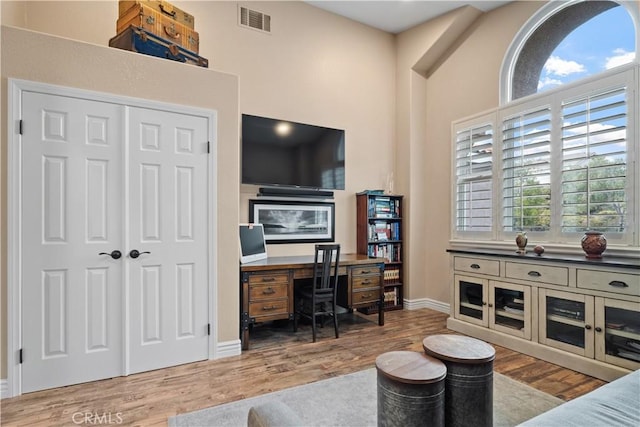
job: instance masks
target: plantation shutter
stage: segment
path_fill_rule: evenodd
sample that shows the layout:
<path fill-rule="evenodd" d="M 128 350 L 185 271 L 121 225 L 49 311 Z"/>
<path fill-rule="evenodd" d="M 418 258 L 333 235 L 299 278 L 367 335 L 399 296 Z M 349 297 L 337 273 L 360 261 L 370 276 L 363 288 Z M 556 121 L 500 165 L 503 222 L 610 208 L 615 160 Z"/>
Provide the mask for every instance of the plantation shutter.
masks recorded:
<path fill-rule="evenodd" d="M 469 127 L 456 131 L 455 137 L 456 157 L 455 169 L 456 175 L 456 231 L 482 231 L 486 232 L 492 230 L 492 184 L 493 124 L 483 124 L 476 127 Z"/>
<path fill-rule="evenodd" d="M 503 231 L 548 231 L 550 227 L 551 209 L 551 111 L 549 106 L 541 106 L 531 111 L 520 113 L 503 119 L 502 138 L 502 170 L 503 192 L 502 196 L 503 218 Z"/>
<path fill-rule="evenodd" d="M 567 102 L 562 104 L 562 232 L 579 232 L 587 230 L 595 230 L 607 233 L 623 233 L 626 226 L 627 199 L 625 188 L 627 181 L 627 87 L 619 87 Z"/>

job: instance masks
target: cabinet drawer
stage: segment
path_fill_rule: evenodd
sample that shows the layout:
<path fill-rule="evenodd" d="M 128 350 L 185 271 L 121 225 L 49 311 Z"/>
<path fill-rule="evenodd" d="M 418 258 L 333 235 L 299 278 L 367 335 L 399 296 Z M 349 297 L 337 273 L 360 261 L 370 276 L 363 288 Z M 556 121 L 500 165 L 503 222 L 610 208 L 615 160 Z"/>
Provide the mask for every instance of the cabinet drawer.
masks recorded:
<path fill-rule="evenodd" d="M 356 291 L 352 293 L 352 305 L 369 304 L 374 303 L 379 301 L 380 297 L 380 293 L 378 289 L 372 289 L 366 290 Z"/>
<path fill-rule="evenodd" d="M 281 299 L 279 300 L 256 301 L 249 304 L 249 317 L 271 316 L 280 314 L 287 315 L 288 313 L 288 299 Z"/>
<path fill-rule="evenodd" d="M 249 297 L 250 301 L 259 301 L 267 299 L 271 299 L 286 298 L 288 294 L 288 283 L 275 283 L 273 284 L 262 284 L 250 285 L 249 290 Z"/>
<path fill-rule="evenodd" d="M 629 295 L 640 296 L 640 274 L 631 274 L 612 272 L 577 269 L 577 287 L 579 288 L 624 294 Z"/>
<path fill-rule="evenodd" d="M 460 271 L 478 273 L 496 276 L 500 276 L 500 268 L 498 260 L 491 260 L 467 257 L 455 256 L 454 259 L 454 268 L 456 271 Z"/>
<path fill-rule="evenodd" d="M 364 265 L 362 266 L 356 266 L 352 268 L 352 277 L 372 275 L 380 275 L 381 271 L 380 267 L 376 265 Z"/>
<path fill-rule="evenodd" d="M 361 289 L 374 288 L 378 288 L 380 284 L 379 276 L 354 276 L 352 279 L 352 290 L 355 291 Z"/>
<path fill-rule="evenodd" d="M 568 286 L 568 268 L 543 265 L 527 264 L 522 263 L 506 262 L 506 277 L 516 279 L 525 280 L 531 282 L 539 282 L 564 286 Z"/>
<path fill-rule="evenodd" d="M 262 274 L 250 275 L 248 281 L 250 286 L 254 285 L 263 284 L 268 284 L 289 283 L 289 274 L 286 272 L 282 272 L 280 273 Z"/>

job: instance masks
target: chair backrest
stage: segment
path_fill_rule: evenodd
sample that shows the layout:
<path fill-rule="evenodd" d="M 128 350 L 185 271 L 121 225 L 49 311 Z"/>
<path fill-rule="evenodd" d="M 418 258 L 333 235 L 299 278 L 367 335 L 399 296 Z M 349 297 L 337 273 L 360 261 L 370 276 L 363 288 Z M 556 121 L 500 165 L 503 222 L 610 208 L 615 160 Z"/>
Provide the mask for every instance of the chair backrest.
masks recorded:
<path fill-rule="evenodd" d="M 340 251 L 340 244 L 315 244 L 314 271 L 314 275 L 313 279 L 314 287 L 314 293 L 323 293 L 334 292 L 338 278 L 338 270 Z"/>

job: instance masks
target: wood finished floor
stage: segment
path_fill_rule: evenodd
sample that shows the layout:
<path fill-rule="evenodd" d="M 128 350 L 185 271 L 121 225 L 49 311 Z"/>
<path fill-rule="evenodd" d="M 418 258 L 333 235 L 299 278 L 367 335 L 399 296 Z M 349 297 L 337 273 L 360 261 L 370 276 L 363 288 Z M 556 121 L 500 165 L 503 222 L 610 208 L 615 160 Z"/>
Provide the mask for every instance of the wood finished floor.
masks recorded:
<path fill-rule="evenodd" d="M 2 426 L 44 426 L 75 425 L 73 413 L 112 413 L 112 421 L 122 420 L 121 425 L 164 426 L 171 416 L 374 367 L 375 358 L 382 353 L 394 350 L 422 351 L 422 340 L 427 335 L 452 332 L 446 329 L 446 314 L 427 309 L 385 312 L 385 326 L 377 327 L 377 315 L 346 314 L 341 320 L 339 340 L 333 337 L 333 327 L 329 324 L 320 331 L 318 341 L 312 344 L 310 327 L 303 325 L 296 334 L 292 333 L 291 325 L 279 323 L 254 329 L 251 338 L 251 349 L 237 356 L 211 361 L 200 362 L 139 374 L 26 394 L 0 402 Z M 565 400 L 573 399 L 603 385 L 603 381 L 494 345 L 496 349 L 495 371 Z"/>

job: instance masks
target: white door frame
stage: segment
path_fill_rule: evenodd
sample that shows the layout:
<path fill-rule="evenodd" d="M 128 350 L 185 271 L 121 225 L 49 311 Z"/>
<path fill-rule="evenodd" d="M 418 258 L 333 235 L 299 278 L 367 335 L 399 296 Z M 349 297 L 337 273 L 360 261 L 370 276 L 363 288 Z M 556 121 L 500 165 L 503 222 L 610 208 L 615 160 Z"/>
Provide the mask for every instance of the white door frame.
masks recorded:
<path fill-rule="evenodd" d="M 209 271 L 208 284 L 208 320 L 211 325 L 211 334 L 208 339 L 208 356 L 210 360 L 217 358 L 218 349 L 217 282 L 217 259 L 216 252 L 217 234 L 216 227 L 217 221 L 216 200 L 217 180 L 216 160 L 217 156 L 217 111 L 106 93 L 9 78 L 8 83 L 8 123 L 7 127 L 8 155 L 7 175 L 8 193 L 7 225 L 8 229 L 7 256 L 7 377 L 8 398 L 22 394 L 21 367 L 18 354 L 22 344 L 21 276 L 22 254 L 21 231 L 22 233 L 21 190 L 22 138 L 19 131 L 22 107 L 21 102 L 23 92 L 27 91 L 99 101 L 128 106 L 140 107 L 201 116 L 208 119 L 208 135 L 210 150 L 208 158 L 208 212 L 207 217 L 208 239 L 208 267 Z M 123 348 L 128 351 L 127 339 L 129 335 L 126 322 L 123 327 Z M 126 312 L 128 305 L 127 294 L 123 292 L 123 306 Z"/>

